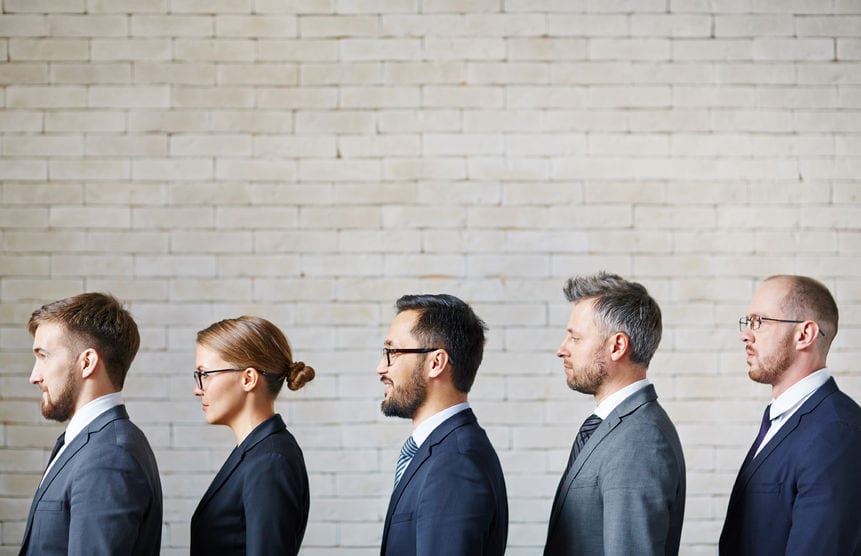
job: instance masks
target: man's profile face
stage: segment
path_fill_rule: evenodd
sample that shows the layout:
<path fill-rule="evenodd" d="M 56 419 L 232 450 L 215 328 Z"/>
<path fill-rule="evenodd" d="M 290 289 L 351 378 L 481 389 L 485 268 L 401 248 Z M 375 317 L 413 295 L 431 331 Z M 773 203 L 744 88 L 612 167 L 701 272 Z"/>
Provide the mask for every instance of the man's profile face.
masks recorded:
<path fill-rule="evenodd" d="M 74 350 L 72 342 L 63 324 L 52 322 L 44 322 L 39 325 L 34 334 L 33 349 L 35 361 L 29 380 L 33 384 L 39 387 L 42 393 L 41 404 L 41 412 L 45 418 L 62 422 L 71 418 L 75 411 L 82 384 L 81 367 L 79 363 L 79 353 Z"/>
<path fill-rule="evenodd" d="M 755 382 L 773 385 L 778 383 L 792 362 L 794 354 L 793 336 L 798 325 L 764 320 L 758 330 L 753 330 L 749 327 L 742 331 L 741 338 L 745 345 L 746 359 L 749 377 Z M 748 315 L 780 319 L 788 319 L 781 307 L 781 303 L 787 292 L 787 285 L 781 279 L 774 279 L 763 283 L 756 291 L 748 307 Z"/>
<path fill-rule="evenodd" d="M 385 386 L 384 398 L 380 405 L 384 415 L 411 419 L 424 403 L 427 395 L 427 378 L 424 372 L 424 364 L 428 354 L 414 353 L 394 353 L 387 358 L 384 354 L 376 370 Z M 417 311 L 408 310 L 400 313 L 394 318 L 384 343 L 385 348 L 406 349 L 428 347 L 421 345 L 411 332 L 419 316 Z M 390 358 L 391 366 L 387 365 Z"/>
<path fill-rule="evenodd" d="M 566 336 L 556 353 L 562 360 L 567 382 L 571 389 L 584 393 L 594 395 L 598 393 L 606 377 L 607 356 L 606 352 L 607 334 L 595 321 L 595 313 L 592 299 L 584 299 L 573 304 L 567 328 Z"/>

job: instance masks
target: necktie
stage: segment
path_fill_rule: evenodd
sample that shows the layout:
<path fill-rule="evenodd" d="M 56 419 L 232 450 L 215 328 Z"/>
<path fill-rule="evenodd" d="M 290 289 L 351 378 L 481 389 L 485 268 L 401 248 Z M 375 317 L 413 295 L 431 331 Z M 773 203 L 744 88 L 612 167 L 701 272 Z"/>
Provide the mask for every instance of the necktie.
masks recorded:
<path fill-rule="evenodd" d="M 58 437 L 56 442 L 53 448 L 50 456 L 49 461 L 42 478 L 40 482 L 40 487 L 46 476 L 48 472 L 51 468 L 57 455 L 64 444 L 65 440 L 65 432 Z"/>
<path fill-rule="evenodd" d="M 582 424 L 576 436 L 567 467 L 570 468 L 579 453 L 602 421 L 602 419 L 592 413 Z"/>
<path fill-rule="evenodd" d="M 759 432 L 755 440 L 742 465 L 744 467 L 753 460 L 759 448 L 771 425 L 770 408 L 770 403 L 764 411 Z"/>
<path fill-rule="evenodd" d="M 397 463 L 394 485 L 396 488 L 404 472 L 408 466 L 411 460 L 418 451 L 418 446 L 410 435 L 402 446 Z"/>
<path fill-rule="evenodd" d="M 49 459 L 49 465 L 54 459 L 64 444 L 65 440 L 65 433 L 62 433 L 57 439 Z"/>

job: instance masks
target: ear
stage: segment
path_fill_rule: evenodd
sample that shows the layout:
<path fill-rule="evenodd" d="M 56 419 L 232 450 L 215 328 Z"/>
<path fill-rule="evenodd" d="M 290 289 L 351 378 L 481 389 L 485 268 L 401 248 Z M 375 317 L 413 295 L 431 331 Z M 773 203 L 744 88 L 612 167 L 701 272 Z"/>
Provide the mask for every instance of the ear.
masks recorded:
<path fill-rule="evenodd" d="M 619 361 L 629 352 L 630 344 L 630 338 L 623 332 L 616 332 L 610 336 L 609 341 L 610 357 L 612 361 Z"/>
<path fill-rule="evenodd" d="M 258 371 L 252 367 L 248 367 L 242 371 L 241 376 L 241 382 L 242 388 L 245 392 L 249 392 L 253 390 L 261 379 Z"/>
<path fill-rule="evenodd" d="M 446 351 L 442 349 L 440 349 L 430 354 L 431 356 L 429 363 L 428 378 L 438 378 L 443 372 L 449 364 L 449 357 Z"/>
<path fill-rule="evenodd" d="M 92 348 L 88 348 L 82 352 L 79 357 L 82 366 L 81 373 L 82 378 L 90 378 L 95 372 L 100 360 L 99 354 Z"/>
<path fill-rule="evenodd" d="M 796 350 L 803 350 L 812 348 L 819 334 L 819 327 L 817 323 L 813 321 L 804 321 L 801 325 L 796 335 Z"/>

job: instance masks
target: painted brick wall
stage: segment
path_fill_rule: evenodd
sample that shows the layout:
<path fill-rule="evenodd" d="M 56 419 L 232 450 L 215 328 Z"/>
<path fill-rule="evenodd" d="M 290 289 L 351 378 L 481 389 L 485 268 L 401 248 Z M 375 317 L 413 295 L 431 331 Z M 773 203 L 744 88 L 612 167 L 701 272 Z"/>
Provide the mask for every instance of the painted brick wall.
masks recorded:
<path fill-rule="evenodd" d="M 754 435 L 770 390 L 748 381 L 735 323 L 759 279 L 774 272 L 812 274 L 833 288 L 844 317 L 829 363 L 843 389 L 861 400 L 861 41 L 861 4 L 854 0 L 611 0 L 3 0 L 0 18 L 0 424 L 0 554 L 16 554 L 29 504 L 59 426 L 44 422 L 27 376 L 32 362 L 26 318 L 40 304 L 86 290 L 110 291 L 128 301 L 143 331 L 143 345 L 126 386 L 128 407 L 157 450 L 165 491 L 164 555 L 186 554 L 190 513 L 232 445 L 229 429 L 206 426 L 191 392 L 194 332 L 216 320 L 251 312 L 272 319 L 286 331 L 298 357 L 319 370 L 307 389 L 282 395 L 278 406 L 305 450 L 312 483 L 312 509 L 303 555 L 376 555 L 397 452 L 410 424 L 383 418 L 377 410 L 382 390 L 373 373 L 396 298 L 403 293 L 450 292 L 467 299 L 490 324 L 489 346 L 471 398 L 503 461 L 510 497 L 509 555 L 539 554 L 552 497 L 574 433 L 593 403 L 568 389 L 554 355 L 568 316 L 560 285 L 571 274 L 607 269 L 644 282 L 664 309 L 665 337 L 649 373 L 682 436 L 689 470 L 683 554 L 713 554 L 735 472 Z"/>

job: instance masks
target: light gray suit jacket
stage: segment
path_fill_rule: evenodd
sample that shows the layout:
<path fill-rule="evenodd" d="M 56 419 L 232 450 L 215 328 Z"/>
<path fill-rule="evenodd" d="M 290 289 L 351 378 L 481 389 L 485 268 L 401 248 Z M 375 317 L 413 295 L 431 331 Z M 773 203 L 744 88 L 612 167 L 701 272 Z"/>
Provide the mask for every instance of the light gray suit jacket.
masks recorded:
<path fill-rule="evenodd" d="M 160 549 L 162 518 L 162 492 L 156 461 L 150 446 L 141 430 L 130 421 L 124 404 L 105 411 L 76 436 L 59 456 L 37 490 L 31 506 L 20 552 L 21 556 L 28 555 L 88 556 L 95 555 L 158 556 Z"/>
<path fill-rule="evenodd" d="M 551 513 L 544 555 L 668 555 L 678 554 L 685 502 L 685 467 L 682 449 L 676 430 L 668 416 L 658 402 L 654 387 L 650 385 L 629 396 L 600 424 L 561 480 Z"/>

